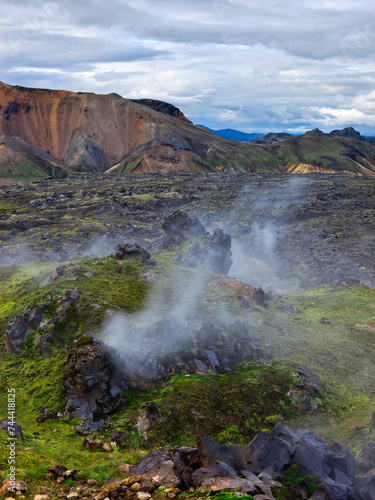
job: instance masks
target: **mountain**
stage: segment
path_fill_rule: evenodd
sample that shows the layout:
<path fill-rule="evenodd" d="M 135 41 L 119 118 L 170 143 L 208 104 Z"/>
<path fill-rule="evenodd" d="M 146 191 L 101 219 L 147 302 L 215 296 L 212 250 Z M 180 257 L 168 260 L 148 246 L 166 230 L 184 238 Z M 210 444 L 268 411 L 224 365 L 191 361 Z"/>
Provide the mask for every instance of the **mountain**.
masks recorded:
<path fill-rule="evenodd" d="M 329 133 L 329 136 L 334 137 L 347 137 L 352 139 L 366 141 L 366 138 L 365 138 L 357 131 L 352 127 L 348 127 L 341 130 L 335 130 Z"/>
<path fill-rule="evenodd" d="M 220 137 L 230 140 L 244 142 L 249 142 L 255 139 L 261 138 L 265 135 L 261 133 L 246 133 L 233 129 L 229 128 L 225 129 L 217 130 L 210 129 L 210 128 L 203 125 L 196 125 L 209 131 L 213 134 Z"/>
<path fill-rule="evenodd" d="M 149 100 L 131 101 L 116 94 L 100 95 L 89 93 L 76 93 L 59 90 L 33 89 L 0 83 L 0 132 L 9 140 L 16 137 L 28 143 L 30 152 L 42 150 L 49 155 L 46 159 L 50 170 L 57 164 L 62 171 L 95 172 L 132 171 L 136 172 L 205 171 L 211 172 L 224 171 L 255 171 L 260 168 L 269 171 L 278 169 L 278 160 L 264 150 L 240 147 L 237 143 L 224 140 L 190 123 L 177 108 L 167 103 Z M 0 155 L 0 167 L 3 174 L 12 176 L 8 152 Z M 39 176 L 47 175 L 45 167 L 41 166 Z M 21 156 L 26 157 L 24 151 L 17 151 Z"/>
<path fill-rule="evenodd" d="M 129 100 L 116 94 L 100 95 L 92 93 L 77 93 L 61 90 L 33 89 L 0 83 L 0 177 L 21 178 L 63 178 L 74 172 L 104 173 L 121 172 L 249 172 L 282 173 L 341 172 L 365 175 L 375 175 L 375 145 L 350 128 L 325 134 L 317 129 L 296 137 L 283 133 L 273 133 L 249 143 L 230 140 L 214 135 L 207 129 L 193 125 L 178 108 L 168 103 L 151 99 Z"/>
<path fill-rule="evenodd" d="M 271 144 L 280 142 L 288 138 L 292 137 L 293 136 L 287 133 L 270 133 L 260 138 L 256 138 L 251 142 L 254 144 Z"/>
<path fill-rule="evenodd" d="M 278 157 L 288 173 L 302 174 L 315 172 L 332 173 L 353 173 L 361 175 L 375 176 L 375 146 L 363 140 L 354 140 L 348 137 L 336 136 L 332 137 L 319 131 L 311 131 L 301 136 L 289 138 L 274 145 L 268 146 L 268 150 L 273 154 Z"/>

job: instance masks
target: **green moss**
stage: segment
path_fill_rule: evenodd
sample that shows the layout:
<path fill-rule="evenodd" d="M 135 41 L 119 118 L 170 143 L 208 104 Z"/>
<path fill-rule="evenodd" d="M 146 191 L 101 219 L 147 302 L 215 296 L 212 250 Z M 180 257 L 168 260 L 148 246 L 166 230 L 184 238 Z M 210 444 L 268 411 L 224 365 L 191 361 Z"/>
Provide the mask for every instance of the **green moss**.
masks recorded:
<path fill-rule="evenodd" d="M 25 159 L 25 160 L 22 164 L 13 165 L 9 162 L 5 162 L 0 165 L 0 177 L 18 179 L 45 179 L 50 176 L 37 164 L 32 162 Z"/>
<path fill-rule="evenodd" d="M 310 497 L 313 494 L 317 487 L 319 482 L 319 476 L 310 475 L 302 469 L 296 465 L 294 465 L 283 473 L 283 477 L 281 480 L 283 485 L 276 495 L 276 500 L 294 500 L 296 497 L 298 489 L 303 485 L 307 490 Z"/>
<path fill-rule="evenodd" d="M 198 437 L 206 436 L 219 442 L 245 445 L 261 430 L 271 431 L 275 424 L 266 422 L 266 416 L 278 414 L 283 419 L 295 418 L 299 413 L 295 406 L 286 407 L 283 405 L 284 397 L 293 379 L 289 371 L 279 367 L 259 367 L 255 370 L 247 369 L 218 376 L 176 375 L 162 387 L 149 392 L 133 394 L 128 401 L 129 407 L 116 424 L 127 433 L 126 442 L 133 442 L 132 426 L 135 425 L 140 404 L 146 401 L 155 401 L 159 406 L 162 418 L 148 434 L 148 441 L 151 446 L 162 446 L 166 444 L 181 445 L 195 445 Z"/>

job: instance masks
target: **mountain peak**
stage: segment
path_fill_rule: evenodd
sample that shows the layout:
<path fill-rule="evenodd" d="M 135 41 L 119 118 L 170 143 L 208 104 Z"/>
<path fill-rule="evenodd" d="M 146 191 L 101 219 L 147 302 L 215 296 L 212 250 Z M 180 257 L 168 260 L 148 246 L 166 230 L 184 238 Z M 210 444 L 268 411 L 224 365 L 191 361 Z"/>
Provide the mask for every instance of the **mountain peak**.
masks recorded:
<path fill-rule="evenodd" d="M 180 109 L 169 103 L 163 101 L 152 99 L 131 99 L 132 102 L 142 105 L 146 106 L 158 112 L 171 116 L 187 123 L 193 124 L 187 117 L 186 119 L 185 115 L 180 111 Z"/>
<path fill-rule="evenodd" d="M 304 134 L 306 135 L 309 134 L 318 134 L 325 135 L 324 132 L 322 132 L 319 128 L 315 128 L 310 131 L 308 131 Z"/>
<path fill-rule="evenodd" d="M 352 139 L 359 140 L 365 140 L 365 138 L 357 131 L 352 127 L 348 127 L 341 130 L 334 130 L 330 132 L 329 136 L 334 137 L 348 137 Z"/>

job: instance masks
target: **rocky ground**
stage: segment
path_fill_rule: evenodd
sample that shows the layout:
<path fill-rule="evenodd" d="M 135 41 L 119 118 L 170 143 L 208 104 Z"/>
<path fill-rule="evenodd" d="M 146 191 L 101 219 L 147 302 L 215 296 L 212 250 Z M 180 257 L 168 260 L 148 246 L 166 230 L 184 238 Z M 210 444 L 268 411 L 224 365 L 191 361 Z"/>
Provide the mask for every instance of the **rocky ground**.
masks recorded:
<path fill-rule="evenodd" d="M 50 180 L 29 182 L 0 187 L 1 198 L 0 213 L 0 257 L 3 265 L 42 260 L 64 261 L 81 256 L 100 256 L 109 254 L 119 242 L 136 241 L 147 247 L 156 238 L 162 235 L 161 220 L 176 207 L 201 220 L 207 228 L 221 228 L 230 233 L 239 257 L 246 255 L 266 263 L 280 276 L 303 286 L 355 280 L 372 285 L 375 281 L 373 264 L 374 258 L 375 238 L 374 234 L 375 184 L 373 180 L 350 176 L 326 175 L 295 176 L 291 177 L 265 174 L 190 174 L 148 175 L 119 176 L 80 176 L 62 180 Z"/>
<path fill-rule="evenodd" d="M 53 498 L 134 499 L 217 496 L 218 500 L 227 500 L 238 494 L 257 499 L 374 499 L 373 421 L 374 383 L 374 245 L 375 181 L 351 176 L 281 176 L 262 174 L 165 174 L 164 175 L 85 176 L 1 185 L 0 222 L 0 325 L 4 335 L 0 355 L 1 405 L 6 408 L 6 388 L 16 387 L 20 423 L 17 461 L 18 496 L 39 494 L 42 500 Z M 0 432 L 2 482 L 0 495 L 9 496 L 6 432 Z M 329 440 L 339 434 L 346 446 Z M 292 425 L 292 432 L 278 422 Z"/>

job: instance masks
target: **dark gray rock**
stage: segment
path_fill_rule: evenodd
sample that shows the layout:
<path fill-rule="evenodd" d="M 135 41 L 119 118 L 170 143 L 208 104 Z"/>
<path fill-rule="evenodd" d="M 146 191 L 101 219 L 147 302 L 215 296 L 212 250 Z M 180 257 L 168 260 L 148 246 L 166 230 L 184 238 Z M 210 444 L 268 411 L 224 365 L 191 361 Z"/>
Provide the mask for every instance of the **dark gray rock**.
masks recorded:
<path fill-rule="evenodd" d="M 180 487 L 183 483 L 182 473 L 185 466 L 178 454 L 178 453 L 173 450 L 164 449 L 160 450 L 155 450 L 146 456 L 129 470 L 129 477 L 139 475 L 146 479 L 152 480 L 157 487 Z"/>
<path fill-rule="evenodd" d="M 206 236 L 206 230 L 199 220 L 190 218 L 186 213 L 177 209 L 166 217 L 163 222 L 162 225 L 165 235 L 161 243 L 161 248 L 167 248 L 173 245 L 179 245 L 187 240 L 195 238 L 201 238 Z"/>
<path fill-rule="evenodd" d="M 195 364 L 195 373 L 199 375 L 203 375 L 204 376 L 208 374 L 208 368 L 206 364 L 202 361 L 198 359 L 195 358 L 193 361 L 192 366 L 194 367 Z"/>
<path fill-rule="evenodd" d="M 8 323 L 4 337 L 6 349 L 10 352 L 17 355 L 21 354 L 22 349 L 27 340 L 27 334 L 37 329 L 40 325 L 47 304 L 45 303 L 38 307 L 31 308 L 26 307 L 23 315 L 14 315 Z"/>
<path fill-rule="evenodd" d="M 239 478 L 236 473 L 235 470 L 226 463 L 218 460 L 214 460 L 207 467 L 200 468 L 193 472 L 191 479 L 193 487 L 201 490 L 218 491 L 222 490 L 229 491 L 238 491 L 244 493 L 253 493 L 257 491 L 255 486 L 250 480 Z"/>
<path fill-rule="evenodd" d="M 106 415 L 116 412 L 124 406 L 125 402 L 121 396 L 121 391 L 127 387 L 125 374 L 121 367 L 123 362 L 119 359 L 116 350 L 95 339 L 91 344 L 75 347 L 64 366 L 63 383 L 68 395 L 65 412 L 68 417 L 78 417 L 90 423 L 98 416 Z"/>
<path fill-rule="evenodd" d="M 294 454 L 294 448 L 286 441 L 276 436 L 276 435 L 263 432 L 259 432 L 249 444 L 247 450 L 246 469 L 254 473 L 267 472 L 273 477 L 279 477 L 284 469 L 288 468 L 292 461 Z"/>
<path fill-rule="evenodd" d="M 213 234 L 213 235 L 209 237 L 208 250 L 207 255 L 208 259 L 207 269 L 226 275 L 228 272 L 233 262 L 231 258 L 231 237 L 229 234 L 225 234 L 221 229 L 216 229 Z"/>
<path fill-rule="evenodd" d="M 354 500 L 354 489 L 343 484 L 339 484 L 328 477 L 323 475 L 320 480 L 317 488 L 313 494 L 310 498 L 310 500 Z"/>
<path fill-rule="evenodd" d="M 211 236 L 198 219 L 191 218 L 184 212 L 177 209 L 165 218 L 162 224 L 162 227 L 165 233 L 161 239 L 153 243 L 152 248 L 159 249 L 163 249 L 168 248 L 174 245 L 180 245 L 184 242 L 199 239 L 191 244 L 185 256 L 180 258 L 181 262 L 185 265 L 191 267 L 198 267 L 213 271 L 226 275 L 232 265 L 231 254 L 231 236 L 225 233 L 220 229 L 216 229 Z"/>
<path fill-rule="evenodd" d="M 322 394 L 322 389 L 320 385 L 319 378 L 310 368 L 299 364 L 298 371 L 301 382 L 295 382 L 291 387 L 288 395 L 301 411 L 313 411 L 316 407 L 316 397 Z"/>
<path fill-rule="evenodd" d="M 355 460 L 349 449 L 344 446 L 340 443 L 335 441 L 331 445 L 327 447 L 326 455 L 328 464 L 334 471 L 334 475 L 338 477 L 333 477 L 336 481 L 340 482 L 338 478 L 342 475 L 337 472 L 339 471 L 346 477 L 353 481 L 355 473 L 356 467 Z"/>
<path fill-rule="evenodd" d="M 318 437 L 314 435 L 313 437 L 307 435 L 296 448 L 294 462 L 306 470 L 309 474 L 321 477 L 325 475 L 329 475 L 331 473 L 332 469 L 325 458 L 326 449 L 325 446 L 325 441 L 321 439 L 315 439 Z"/>
<path fill-rule="evenodd" d="M 20 425 L 16 423 L 10 424 L 7 419 L 0 423 L 0 430 L 3 430 L 8 433 L 8 436 L 12 438 L 16 438 L 22 441 L 26 441 L 23 435 L 22 430 Z"/>
<path fill-rule="evenodd" d="M 100 421 L 94 422 L 93 422 L 85 420 L 81 420 L 76 427 L 76 432 L 81 435 L 86 435 L 98 430 L 102 429 L 104 427 L 105 423 L 103 419 L 98 420 Z"/>
<path fill-rule="evenodd" d="M 375 475 L 365 476 L 367 477 L 356 478 L 355 483 L 355 488 L 356 500 L 375 500 Z"/>
<path fill-rule="evenodd" d="M 50 419 L 56 420 L 59 418 L 57 414 L 48 409 L 47 407 L 43 406 L 41 408 L 40 406 L 39 412 L 40 416 L 37 418 L 37 422 L 40 423 L 42 423 L 48 420 L 52 420 Z"/>
<path fill-rule="evenodd" d="M 64 265 L 63 265 L 56 267 L 53 273 L 52 278 L 52 282 L 55 282 L 60 280 L 66 277 L 67 276 L 72 274 L 73 270 Z"/>
<path fill-rule="evenodd" d="M 155 263 L 154 259 L 151 258 L 151 254 L 147 250 L 136 243 L 128 243 L 126 244 L 121 244 L 116 247 L 116 251 L 114 255 L 116 259 L 120 260 L 125 259 L 136 259 L 145 264 L 154 265 Z"/>
<path fill-rule="evenodd" d="M 375 467 L 375 440 L 363 446 L 356 452 L 355 456 L 355 460 L 357 467 L 358 472 L 365 473 L 369 471 Z"/>
<path fill-rule="evenodd" d="M 81 291 L 79 288 L 75 288 L 74 290 L 67 290 L 65 291 L 65 295 L 67 300 L 78 300 L 80 297 L 82 292 Z"/>
<path fill-rule="evenodd" d="M 236 470 L 244 469 L 245 459 L 241 460 L 239 451 L 240 447 L 232 447 L 231 451 L 227 445 L 217 443 L 207 438 L 202 438 L 198 443 L 198 452 L 200 464 L 205 467 L 218 460 L 225 463 Z M 246 450 L 242 448 L 244 458 L 246 455 Z M 233 455 L 236 454 L 236 457 Z"/>

